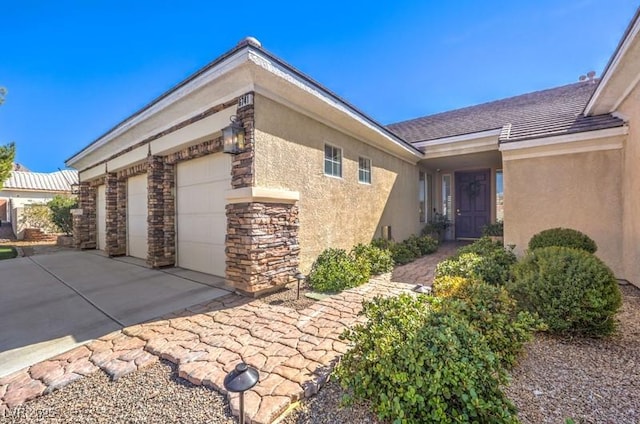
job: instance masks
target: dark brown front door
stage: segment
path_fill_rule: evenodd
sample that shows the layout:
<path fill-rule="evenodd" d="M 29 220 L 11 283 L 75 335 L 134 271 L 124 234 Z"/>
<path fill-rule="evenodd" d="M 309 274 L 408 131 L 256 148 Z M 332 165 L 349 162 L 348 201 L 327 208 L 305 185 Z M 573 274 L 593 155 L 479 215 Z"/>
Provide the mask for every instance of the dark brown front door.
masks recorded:
<path fill-rule="evenodd" d="M 482 230 L 485 225 L 489 224 L 490 220 L 490 195 L 491 187 L 490 180 L 491 170 L 480 170 L 482 171 L 458 172 L 455 173 L 455 183 L 456 203 L 455 232 L 456 238 L 478 238 L 482 236 Z"/>

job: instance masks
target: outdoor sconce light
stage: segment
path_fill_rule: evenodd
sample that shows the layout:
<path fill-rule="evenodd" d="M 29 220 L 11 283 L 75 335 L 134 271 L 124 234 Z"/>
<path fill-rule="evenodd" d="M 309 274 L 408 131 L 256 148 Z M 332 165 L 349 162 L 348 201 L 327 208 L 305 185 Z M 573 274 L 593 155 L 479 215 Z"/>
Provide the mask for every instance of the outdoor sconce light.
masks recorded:
<path fill-rule="evenodd" d="M 305 275 L 298 271 L 294 277 L 297 281 L 297 291 L 296 300 L 299 300 L 300 292 L 300 283 L 306 279 Z"/>
<path fill-rule="evenodd" d="M 235 115 L 230 117 L 231 123 L 230 125 L 222 129 L 223 139 L 223 153 L 238 154 L 244 150 L 245 142 L 245 133 L 244 128 L 240 122 L 237 119 Z"/>
<path fill-rule="evenodd" d="M 230 392 L 239 393 L 239 424 L 245 424 L 244 407 L 244 392 L 250 389 L 256 385 L 259 379 L 259 374 L 256 368 L 248 366 L 246 363 L 242 362 L 236 365 L 235 369 L 228 373 L 223 382 L 225 389 Z"/>

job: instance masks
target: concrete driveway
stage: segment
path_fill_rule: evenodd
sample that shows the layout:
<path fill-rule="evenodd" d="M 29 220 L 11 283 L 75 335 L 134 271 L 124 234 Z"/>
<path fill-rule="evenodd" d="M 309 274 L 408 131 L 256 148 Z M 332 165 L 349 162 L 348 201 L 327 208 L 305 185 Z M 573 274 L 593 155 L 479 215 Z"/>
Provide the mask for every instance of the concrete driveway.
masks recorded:
<path fill-rule="evenodd" d="M 111 259 L 94 252 L 65 251 L 52 254 L 0 261 L 0 373 L 1 377 L 124 327 L 150 320 L 169 313 L 228 294 L 220 278 L 175 268 L 167 270 L 152 270 L 123 259 Z"/>

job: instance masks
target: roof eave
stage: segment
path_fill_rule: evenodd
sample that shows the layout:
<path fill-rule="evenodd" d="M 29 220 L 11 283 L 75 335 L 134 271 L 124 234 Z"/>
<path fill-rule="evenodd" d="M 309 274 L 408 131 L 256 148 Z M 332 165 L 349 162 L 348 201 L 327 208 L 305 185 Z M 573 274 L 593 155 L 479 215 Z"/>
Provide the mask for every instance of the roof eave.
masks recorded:
<path fill-rule="evenodd" d="M 605 111 L 594 111 L 605 89 L 608 85 L 612 77 L 616 72 L 622 60 L 626 55 L 631 45 L 633 40 L 637 37 L 640 32 L 640 6 L 636 11 L 634 16 L 625 31 L 614 53 L 609 60 L 603 72 L 597 87 L 591 96 L 583 111 L 583 115 L 588 115 L 604 113 L 610 113 L 614 112 L 616 108 L 625 98 L 629 90 L 618 95 L 618 100 L 614 106 Z M 633 85 L 638 82 L 637 77 Z"/>
<path fill-rule="evenodd" d="M 322 85 L 269 52 L 253 44 L 242 43 L 218 58 L 180 83 L 152 101 L 144 107 L 109 130 L 80 151 L 66 160 L 65 164 L 71 167 L 84 157 L 109 142 L 128 129 L 172 104 L 189 93 L 219 77 L 220 73 L 216 71 L 226 67 L 224 73 L 229 72 L 241 64 L 247 62 L 251 52 L 264 56 L 278 65 L 292 76 L 302 81 L 328 96 L 348 110 L 356 117 L 374 128 L 391 142 L 401 147 L 408 152 L 418 158 L 422 158 L 422 152 L 406 141 Z"/>

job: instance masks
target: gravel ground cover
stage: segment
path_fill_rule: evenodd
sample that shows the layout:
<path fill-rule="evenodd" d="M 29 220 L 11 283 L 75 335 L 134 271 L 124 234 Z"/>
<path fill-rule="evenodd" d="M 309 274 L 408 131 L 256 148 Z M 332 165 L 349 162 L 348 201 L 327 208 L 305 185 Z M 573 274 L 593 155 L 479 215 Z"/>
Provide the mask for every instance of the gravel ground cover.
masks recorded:
<path fill-rule="evenodd" d="M 3 418 L 0 414 L 0 422 L 17 423 L 147 423 L 151 424 L 180 423 L 190 423 L 229 424 L 238 422 L 231 415 L 226 399 L 217 392 L 202 386 L 196 386 L 177 376 L 177 367 L 169 362 L 163 361 L 111 382 L 105 373 L 98 372 L 87 378 L 81 379 L 56 392 L 36 399 L 7 413 Z"/>
<path fill-rule="evenodd" d="M 624 301 L 623 306 L 618 316 L 620 322 L 619 333 L 614 337 L 602 339 L 564 339 L 540 334 L 526 347 L 526 353 L 512 373 L 513 379 L 506 392 L 518 408 L 522 424 L 563 423 L 568 417 L 578 423 L 640 424 L 640 289 L 625 284 L 621 289 Z"/>

